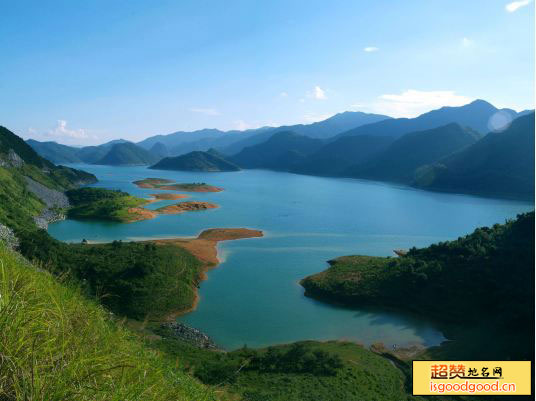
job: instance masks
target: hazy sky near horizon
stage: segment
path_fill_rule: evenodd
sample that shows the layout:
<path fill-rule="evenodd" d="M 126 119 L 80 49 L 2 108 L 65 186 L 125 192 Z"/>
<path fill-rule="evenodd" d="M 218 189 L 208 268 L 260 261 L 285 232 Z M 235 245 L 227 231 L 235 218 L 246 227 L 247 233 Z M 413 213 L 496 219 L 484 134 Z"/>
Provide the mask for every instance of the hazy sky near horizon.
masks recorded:
<path fill-rule="evenodd" d="M 0 17 L 0 123 L 23 137 L 82 145 L 97 144 L 119 137 L 135 141 L 157 134 L 205 128 L 240 129 L 318 121 L 345 110 L 363 111 L 410 117 L 444 105 L 461 105 L 477 98 L 485 99 L 498 107 L 509 107 L 518 110 L 534 107 L 534 2 L 530 0 L 510 1 L 497 0 L 343 1 L 104 1 L 29 1 L 3 2 Z"/>

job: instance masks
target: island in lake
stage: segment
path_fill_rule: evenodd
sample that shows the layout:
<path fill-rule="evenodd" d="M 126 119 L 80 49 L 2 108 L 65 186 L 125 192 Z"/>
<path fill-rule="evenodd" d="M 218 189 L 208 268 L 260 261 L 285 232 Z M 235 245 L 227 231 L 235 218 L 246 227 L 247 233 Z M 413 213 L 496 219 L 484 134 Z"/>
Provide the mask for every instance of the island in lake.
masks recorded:
<path fill-rule="evenodd" d="M 81 188 L 72 190 L 66 192 L 68 199 L 73 206 L 67 210 L 67 215 L 72 218 L 85 219 L 95 219 L 108 220 L 126 223 L 130 223 L 154 218 L 161 214 L 179 214 L 184 212 L 201 211 L 220 207 L 213 203 L 198 201 L 194 201 L 180 202 L 175 204 L 162 207 L 155 210 L 145 209 L 145 205 L 161 200 L 172 200 L 176 199 L 187 198 L 189 195 L 177 194 L 154 194 L 152 199 L 144 199 L 133 196 L 123 191 L 98 188 Z"/>
<path fill-rule="evenodd" d="M 188 192 L 219 192 L 223 191 L 223 188 L 216 187 L 205 183 L 175 183 L 171 180 L 158 178 L 148 178 L 132 182 L 140 188 L 148 189 L 171 190 L 176 190 Z"/>

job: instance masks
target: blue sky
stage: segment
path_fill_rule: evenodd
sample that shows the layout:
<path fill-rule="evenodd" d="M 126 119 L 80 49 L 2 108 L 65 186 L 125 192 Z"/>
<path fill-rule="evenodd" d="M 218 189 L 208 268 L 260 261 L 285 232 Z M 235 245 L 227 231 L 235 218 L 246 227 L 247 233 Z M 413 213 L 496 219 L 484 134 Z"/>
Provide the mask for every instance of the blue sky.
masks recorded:
<path fill-rule="evenodd" d="M 410 117 L 442 105 L 459 105 L 480 97 L 500 107 L 534 108 L 534 3 L 530 1 L 471 0 L 369 1 L 111 1 L 29 1 L 3 2 L 0 18 L 0 123 L 22 136 L 71 144 L 94 144 L 120 137 L 137 141 L 155 134 L 204 128 L 241 129 L 270 125 L 314 122 L 347 109 Z"/>

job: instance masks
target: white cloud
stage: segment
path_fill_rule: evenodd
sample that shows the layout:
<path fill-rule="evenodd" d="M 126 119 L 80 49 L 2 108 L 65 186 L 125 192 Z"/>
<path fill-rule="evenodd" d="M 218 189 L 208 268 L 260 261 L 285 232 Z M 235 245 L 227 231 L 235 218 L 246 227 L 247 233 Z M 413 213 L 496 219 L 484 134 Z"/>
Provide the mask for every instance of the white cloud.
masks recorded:
<path fill-rule="evenodd" d="M 304 103 L 305 101 L 305 99 L 304 98 L 300 98 L 299 101 L 300 103 Z"/>
<path fill-rule="evenodd" d="M 474 45 L 474 41 L 466 37 L 464 37 L 461 42 L 462 47 L 467 48 L 472 47 Z"/>
<path fill-rule="evenodd" d="M 242 120 L 236 120 L 234 123 L 235 126 L 237 130 L 243 131 L 254 127 Z"/>
<path fill-rule="evenodd" d="M 47 131 L 46 136 L 59 137 L 70 138 L 77 139 L 85 139 L 89 137 L 84 129 L 71 129 L 67 128 L 67 120 L 58 120 L 57 125 L 54 129 Z"/>
<path fill-rule="evenodd" d="M 189 110 L 192 112 L 199 113 L 211 116 L 218 116 L 222 114 L 217 110 L 212 108 L 190 108 Z"/>
<path fill-rule="evenodd" d="M 506 11 L 510 12 L 511 13 L 516 11 L 520 8 L 526 6 L 530 4 L 532 0 L 519 0 L 521 1 L 516 1 L 509 3 L 505 6 Z"/>
<path fill-rule="evenodd" d="M 410 89 L 405 91 L 400 94 L 384 94 L 379 97 L 379 101 L 372 105 L 374 111 L 383 113 L 395 117 L 415 117 L 425 112 L 445 106 L 460 106 L 470 102 L 474 99 L 461 95 L 454 94 L 454 91 L 422 91 Z"/>
<path fill-rule="evenodd" d="M 379 51 L 379 48 L 372 46 L 368 46 L 370 47 L 365 47 L 363 50 L 363 51 L 368 52 L 375 52 Z"/>
<path fill-rule="evenodd" d="M 287 97 L 288 95 L 288 93 L 284 91 L 280 93 L 280 96 L 283 97 Z"/>
<path fill-rule="evenodd" d="M 315 86 L 314 91 L 314 98 L 318 100 L 323 100 L 327 99 L 325 92 L 325 91 L 318 86 Z"/>

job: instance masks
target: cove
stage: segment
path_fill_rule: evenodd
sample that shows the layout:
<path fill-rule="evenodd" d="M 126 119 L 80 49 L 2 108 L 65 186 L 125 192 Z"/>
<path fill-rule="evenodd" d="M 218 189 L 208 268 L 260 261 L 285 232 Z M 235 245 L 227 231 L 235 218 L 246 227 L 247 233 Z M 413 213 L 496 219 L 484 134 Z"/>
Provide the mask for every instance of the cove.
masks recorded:
<path fill-rule="evenodd" d="M 242 227 L 263 230 L 265 237 L 226 242 L 219 245 L 220 266 L 208 273 L 208 280 L 201 284 L 198 309 L 178 319 L 210 335 L 217 344 L 229 350 L 245 345 L 256 347 L 308 339 L 346 339 L 369 345 L 376 342 L 400 346 L 419 344 L 427 346 L 439 344 L 445 338 L 433 323 L 420 317 L 379 309 L 338 307 L 307 298 L 298 282 L 301 278 L 325 269 L 327 260 L 343 255 L 360 254 L 379 256 L 394 256 L 393 249 L 428 246 L 432 243 L 453 239 L 471 232 L 477 227 L 501 223 L 519 213 L 534 209 L 532 203 L 421 191 L 402 186 L 350 179 L 323 178 L 260 170 L 250 170 L 228 173 L 197 173 L 151 170 L 144 167 L 118 167 L 87 165 L 71 165 L 97 175 L 99 182 L 93 186 L 127 191 L 134 195 L 148 198 L 150 194 L 167 191 L 138 188 L 131 182 L 149 177 L 167 178 L 179 182 L 202 182 L 224 188 L 222 193 L 190 193 L 188 199 L 211 202 L 220 205 L 218 209 L 174 215 L 160 215 L 154 219 L 128 224 L 107 222 L 66 220 L 49 225 L 49 233 L 60 240 L 78 242 L 85 238 L 90 241 L 137 240 L 157 238 L 192 237 L 209 228 Z M 147 208 L 158 208 L 178 201 L 157 201 Z"/>

